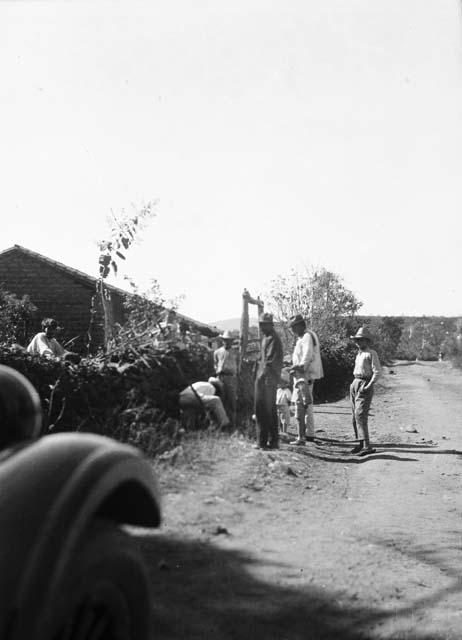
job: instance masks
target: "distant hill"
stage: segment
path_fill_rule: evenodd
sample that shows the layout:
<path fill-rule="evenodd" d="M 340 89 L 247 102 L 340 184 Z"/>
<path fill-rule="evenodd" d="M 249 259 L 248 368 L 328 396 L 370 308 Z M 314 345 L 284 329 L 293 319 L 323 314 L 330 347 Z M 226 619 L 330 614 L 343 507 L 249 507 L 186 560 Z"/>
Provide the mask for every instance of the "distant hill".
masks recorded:
<path fill-rule="evenodd" d="M 218 328 L 223 331 L 227 330 L 231 331 L 240 329 L 240 317 L 236 318 L 232 318 L 221 320 L 210 322 L 209 324 Z"/>
<path fill-rule="evenodd" d="M 209 323 L 211 326 L 215 326 L 223 331 L 227 330 L 232 331 L 240 330 L 240 326 L 241 318 L 237 317 L 238 318 L 232 318 L 221 320 L 216 321 Z M 251 317 L 249 322 L 250 326 L 257 326 L 257 320 Z"/>

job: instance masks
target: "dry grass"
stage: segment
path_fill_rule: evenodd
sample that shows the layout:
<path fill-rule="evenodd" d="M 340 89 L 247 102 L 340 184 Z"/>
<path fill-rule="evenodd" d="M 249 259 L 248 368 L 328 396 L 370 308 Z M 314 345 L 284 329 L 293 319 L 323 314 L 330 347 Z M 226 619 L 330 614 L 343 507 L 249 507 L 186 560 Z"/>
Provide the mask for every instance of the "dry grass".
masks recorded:
<path fill-rule="evenodd" d="M 248 440 L 243 435 L 235 434 L 224 434 L 211 429 L 204 431 L 193 432 L 184 435 L 180 444 L 164 454 L 153 459 L 152 463 L 163 490 L 168 491 L 179 491 L 192 482 L 197 475 L 211 473 L 216 465 L 222 461 L 242 456 L 242 447 Z"/>

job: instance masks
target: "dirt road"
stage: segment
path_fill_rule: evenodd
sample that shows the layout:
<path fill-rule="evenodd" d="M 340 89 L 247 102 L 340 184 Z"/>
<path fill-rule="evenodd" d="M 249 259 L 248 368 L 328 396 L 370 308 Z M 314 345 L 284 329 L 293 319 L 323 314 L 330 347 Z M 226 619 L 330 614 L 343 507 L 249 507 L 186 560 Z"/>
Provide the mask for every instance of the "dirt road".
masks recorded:
<path fill-rule="evenodd" d="M 378 453 L 365 459 L 350 455 L 351 433 L 348 401 L 316 407 L 316 428 L 322 444 L 308 444 L 303 450 L 285 445 L 277 452 L 254 451 L 247 441 L 237 439 L 208 445 L 201 459 L 177 469 L 161 470 L 165 499 L 165 518 L 161 533 L 139 539 L 151 571 L 155 594 L 154 606 L 158 637 L 173 639 L 243 639 L 280 640 L 341 638 L 459 640 L 462 636 L 462 502 L 460 484 L 462 469 L 462 375 L 444 363 L 400 363 L 390 372 L 386 369 L 372 405 L 371 434 Z"/>

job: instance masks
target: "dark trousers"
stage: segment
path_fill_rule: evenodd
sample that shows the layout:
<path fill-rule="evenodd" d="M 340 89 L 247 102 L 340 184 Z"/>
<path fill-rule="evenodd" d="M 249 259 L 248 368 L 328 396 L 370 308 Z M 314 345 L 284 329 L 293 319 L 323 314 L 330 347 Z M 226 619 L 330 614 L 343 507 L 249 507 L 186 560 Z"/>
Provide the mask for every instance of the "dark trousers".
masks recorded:
<path fill-rule="evenodd" d="M 263 447 L 268 446 L 276 446 L 278 443 L 278 423 L 276 403 L 277 384 L 257 377 L 255 385 L 255 413 L 257 425 L 257 434 L 258 444 Z"/>
<path fill-rule="evenodd" d="M 222 400 L 227 414 L 231 422 L 233 427 L 236 427 L 236 416 L 237 394 L 238 383 L 237 376 L 233 375 L 227 375 L 217 374 L 224 387 Z"/>

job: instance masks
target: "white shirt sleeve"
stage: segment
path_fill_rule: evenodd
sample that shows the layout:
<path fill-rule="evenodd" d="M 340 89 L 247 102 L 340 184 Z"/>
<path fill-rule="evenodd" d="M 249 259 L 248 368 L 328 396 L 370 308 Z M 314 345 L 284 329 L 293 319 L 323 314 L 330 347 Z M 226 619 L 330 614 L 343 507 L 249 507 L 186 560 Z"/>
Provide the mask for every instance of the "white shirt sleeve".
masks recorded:
<path fill-rule="evenodd" d="M 39 355 L 47 357 L 54 357 L 55 354 L 51 348 L 47 339 L 44 335 L 38 335 L 36 338 L 35 347 Z"/>
<path fill-rule="evenodd" d="M 306 370 L 314 358 L 315 354 L 314 350 L 314 346 L 312 337 L 308 332 L 303 335 L 301 345 L 302 349 L 301 358 L 302 362 L 301 363 Z"/>
<path fill-rule="evenodd" d="M 379 359 L 377 353 L 373 350 L 371 350 L 371 360 L 372 376 L 371 383 L 375 383 L 380 376 L 381 374 L 381 367 Z"/>

